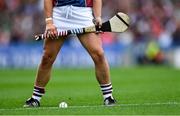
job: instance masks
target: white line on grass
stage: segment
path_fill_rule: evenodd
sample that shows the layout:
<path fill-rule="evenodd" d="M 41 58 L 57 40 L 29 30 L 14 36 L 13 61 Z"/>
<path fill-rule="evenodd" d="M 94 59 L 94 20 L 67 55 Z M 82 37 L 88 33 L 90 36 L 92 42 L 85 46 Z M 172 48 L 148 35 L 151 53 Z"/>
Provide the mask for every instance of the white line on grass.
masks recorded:
<path fill-rule="evenodd" d="M 180 103 L 178 102 L 167 102 L 163 103 L 159 102 L 160 103 L 149 103 L 135 104 L 119 104 L 115 105 L 115 107 L 119 107 L 132 106 L 151 106 L 166 105 L 180 105 Z M 32 110 L 45 109 L 61 109 L 58 107 L 40 107 L 38 108 L 10 108 L 0 109 L 0 111 L 14 110 L 18 111 L 19 110 L 30 110 L 34 109 Z M 88 106 L 68 106 L 68 108 L 91 108 L 106 107 L 103 105 L 91 105 L 93 106 L 90 105 Z"/>

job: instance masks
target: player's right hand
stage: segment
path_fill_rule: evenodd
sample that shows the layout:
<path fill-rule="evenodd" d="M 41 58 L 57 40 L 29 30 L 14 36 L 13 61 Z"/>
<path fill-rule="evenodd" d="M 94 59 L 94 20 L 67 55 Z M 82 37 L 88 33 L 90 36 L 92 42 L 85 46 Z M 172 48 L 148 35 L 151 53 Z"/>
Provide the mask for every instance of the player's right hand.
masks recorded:
<path fill-rule="evenodd" d="M 56 26 L 52 23 L 46 23 L 46 29 L 44 34 L 45 38 L 56 39 L 58 38 L 58 32 Z"/>

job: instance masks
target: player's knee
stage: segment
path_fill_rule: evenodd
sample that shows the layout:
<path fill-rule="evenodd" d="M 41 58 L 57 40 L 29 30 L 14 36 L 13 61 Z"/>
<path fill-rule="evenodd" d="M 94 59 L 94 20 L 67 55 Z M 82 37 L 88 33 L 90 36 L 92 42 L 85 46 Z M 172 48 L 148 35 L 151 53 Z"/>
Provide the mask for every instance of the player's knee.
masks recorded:
<path fill-rule="evenodd" d="M 105 60 L 104 51 L 102 50 L 97 50 L 92 53 L 92 57 L 95 63 L 101 63 Z"/>
<path fill-rule="evenodd" d="M 54 62 L 55 58 L 55 56 L 51 53 L 44 53 L 43 57 L 42 58 L 41 67 L 46 69 L 47 68 L 51 67 Z"/>

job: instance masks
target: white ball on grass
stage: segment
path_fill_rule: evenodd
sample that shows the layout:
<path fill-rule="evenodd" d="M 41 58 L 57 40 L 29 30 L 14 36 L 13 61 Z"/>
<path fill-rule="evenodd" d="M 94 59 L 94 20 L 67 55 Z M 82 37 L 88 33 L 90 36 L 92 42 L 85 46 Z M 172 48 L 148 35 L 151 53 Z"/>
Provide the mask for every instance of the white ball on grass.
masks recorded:
<path fill-rule="evenodd" d="M 63 102 L 59 103 L 59 108 L 67 108 L 68 106 L 66 102 Z"/>

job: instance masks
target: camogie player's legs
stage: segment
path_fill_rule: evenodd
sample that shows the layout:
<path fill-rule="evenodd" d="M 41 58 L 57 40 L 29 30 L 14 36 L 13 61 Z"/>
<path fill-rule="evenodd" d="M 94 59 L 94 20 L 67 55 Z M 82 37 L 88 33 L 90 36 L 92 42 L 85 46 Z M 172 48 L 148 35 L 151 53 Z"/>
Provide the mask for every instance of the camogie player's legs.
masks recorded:
<path fill-rule="evenodd" d="M 61 37 L 62 38 L 56 39 L 58 40 L 49 39 L 45 39 L 44 44 L 44 49 L 43 54 L 40 65 L 39 66 L 36 78 L 35 85 L 36 86 L 41 87 L 45 87 L 48 82 L 49 81 L 52 67 L 53 64 L 65 40 L 65 39 Z"/>
<path fill-rule="evenodd" d="M 90 33 L 81 35 L 78 36 L 81 43 L 90 55 L 92 58 L 94 62 L 95 66 L 95 70 L 97 81 L 99 82 L 101 90 L 103 95 L 104 101 L 104 105 L 109 106 L 115 105 L 116 102 L 112 95 L 113 90 L 110 78 L 110 74 L 109 67 L 107 60 L 105 57 L 103 48 L 102 47 L 102 43 L 101 39 L 98 34 L 93 33 Z"/>
<path fill-rule="evenodd" d="M 110 77 L 109 66 L 107 61 L 104 55 L 104 51 L 102 47 L 102 43 L 101 39 L 98 34 L 93 33 L 90 33 L 81 35 L 78 36 L 81 43 L 88 52 L 92 58 L 94 62 L 95 65 L 96 77 L 100 85 L 101 84 L 107 84 L 111 83 L 110 81 Z"/>
<path fill-rule="evenodd" d="M 28 99 L 25 103 L 24 107 L 26 108 L 31 107 L 39 107 L 40 105 L 40 101 L 42 97 L 45 93 L 45 87 L 49 81 L 51 73 L 52 66 L 65 40 L 65 38 L 60 38 L 56 40 L 51 39 L 49 38 L 44 40 L 44 49 L 43 54 L 40 65 L 39 66 L 35 82 L 33 92 L 32 97 Z"/>

